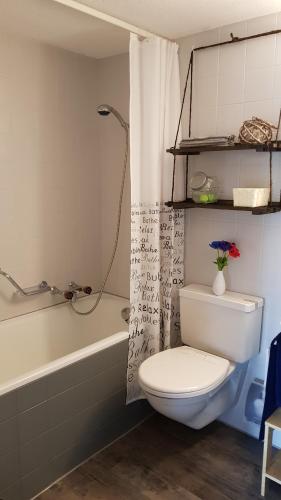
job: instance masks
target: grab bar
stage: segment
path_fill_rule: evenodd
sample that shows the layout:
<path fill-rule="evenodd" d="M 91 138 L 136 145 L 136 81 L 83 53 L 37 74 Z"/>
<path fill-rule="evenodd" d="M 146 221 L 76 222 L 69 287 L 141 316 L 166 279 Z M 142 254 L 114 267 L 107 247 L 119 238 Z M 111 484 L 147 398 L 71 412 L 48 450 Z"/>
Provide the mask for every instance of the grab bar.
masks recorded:
<path fill-rule="evenodd" d="M 71 300 L 76 299 L 78 293 L 82 292 L 86 295 L 92 294 L 92 288 L 88 286 L 83 287 L 78 285 L 74 282 L 70 282 L 67 290 L 61 290 L 55 286 L 51 286 L 44 280 L 39 284 L 31 287 L 23 288 L 6 272 L 0 268 L 0 275 L 4 276 L 17 291 L 21 294 L 25 296 L 30 296 L 44 293 L 49 292 L 53 295 L 64 295 L 64 299 Z"/>
<path fill-rule="evenodd" d="M 39 285 L 27 288 L 23 288 L 6 272 L 0 268 L 0 274 L 6 278 L 17 290 L 20 293 L 26 296 L 34 295 L 39 293 L 43 293 L 49 291 L 51 291 L 51 288 L 46 281 L 42 281 Z"/>

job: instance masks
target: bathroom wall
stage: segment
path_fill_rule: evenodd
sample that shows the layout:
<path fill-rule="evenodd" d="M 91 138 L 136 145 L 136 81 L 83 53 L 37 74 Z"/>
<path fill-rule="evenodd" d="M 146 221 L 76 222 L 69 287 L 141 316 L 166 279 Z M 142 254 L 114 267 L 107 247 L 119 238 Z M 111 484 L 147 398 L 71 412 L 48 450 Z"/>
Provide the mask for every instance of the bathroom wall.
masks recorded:
<path fill-rule="evenodd" d="M 129 60 L 127 54 L 97 61 L 24 39 L 0 33 L 0 165 L 1 170 L 0 221 L 1 231 L 0 266 L 16 277 L 21 284 L 29 286 L 43 279 L 63 287 L 70 278 L 98 286 L 105 273 L 113 245 L 123 158 L 124 133 L 114 117 L 103 118 L 96 116 L 95 107 L 99 102 L 109 102 L 128 120 L 129 96 Z M 195 209 L 186 212 L 185 270 L 187 283 L 195 282 L 211 284 L 215 273 L 212 251 L 207 247 L 210 240 L 223 238 L 236 241 L 241 251 L 241 258 L 231 264 L 226 273 L 228 289 L 264 296 L 265 300 L 261 354 L 250 363 L 247 379 L 239 404 L 223 418 L 229 424 L 253 435 L 258 435 L 259 399 L 262 390 L 259 380 L 263 380 L 266 372 L 267 350 L 271 340 L 280 330 L 281 267 L 279 263 L 281 243 L 281 214 L 254 216 L 247 213 L 215 211 Z M 219 49 L 212 49 L 196 54 L 195 65 L 192 134 L 196 135 L 237 133 L 242 120 L 256 115 L 277 123 L 281 100 L 281 34 Z M 268 155 L 254 152 L 231 152 L 201 155 L 191 160 L 191 171 L 202 170 L 218 177 L 221 198 L 231 198 L 233 186 L 268 186 Z M 182 84 L 185 77 L 191 47 L 228 39 L 230 31 L 239 36 L 270 30 L 281 26 L 281 13 L 203 33 L 179 40 Z M 128 169 L 118 252 L 106 289 L 113 293 L 129 296 L 130 202 Z M 28 299 L 15 296 L 10 285 L 0 276 L 0 320 L 49 305 L 59 299 L 44 296 Z M 277 153 L 273 157 L 274 199 L 278 200 L 281 187 L 281 154 Z M 184 118 L 186 136 L 188 112 L 186 106 Z"/>
<path fill-rule="evenodd" d="M 101 273 L 100 259 L 101 255 L 100 236 L 100 168 L 97 156 L 98 152 L 97 125 L 100 121 L 96 113 L 97 97 L 97 65 L 95 60 L 2 32 L 0 38 L 0 223 L 1 230 L 0 266 L 11 274 L 23 287 L 39 283 L 43 279 L 54 285 L 65 286 L 69 280 L 99 286 Z M 49 294 L 30 298 L 16 297 L 10 284 L 0 277 L 0 319 L 26 312 L 61 301 L 61 297 L 51 298 Z"/>
<path fill-rule="evenodd" d="M 12 34 L 1 32 L 0 37 L 0 165 L 1 172 L 0 221 L 1 230 L 0 267 L 7 271 L 24 287 L 39 283 L 43 279 L 54 285 L 64 288 L 71 279 L 98 288 L 105 273 L 111 255 L 115 232 L 124 147 L 124 133 L 114 117 L 102 118 L 96 114 L 97 103 L 106 102 L 116 107 L 128 120 L 129 104 L 129 65 L 128 54 L 97 60 L 72 53 Z M 130 246 L 129 219 L 130 196 L 128 167 L 120 236 L 117 255 L 106 290 L 124 296 L 129 296 L 129 250 Z M 0 320 L 54 304 L 62 300 L 61 296 L 52 297 L 48 294 L 26 298 L 18 295 L 7 281 L 0 275 Z"/>
<path fill-rule="evenodd" d="M 259 428 L 258 423 L 261 411 L 261 401 L 262 387 L 259 380 L 265 377 L 268 349 L 271 339 L 280 331 L 281 319 L 280 299 L 281 295 L 281 213 L 256 217 L 248 213 L 198 209 L 186 211 L 185 260 L 185 282 L 211 284 L 216 271 L 213 261 L 213 252 L 207 245 L 211 240 L 220 239 L 235 241 L 241 251 L 241 258 L 231 263 L 226 273 L 227 287 L 232 290 L 265 297 L 261 352 L 250 364 L 244 389 L 238 405 L 222 418 L 228 423 L 246 432 L 256 436 Z M 256 115 L 276 124 L 281 106 L 281 35 L 277 35 L 201 52 L 195 55 L 194 90 L 192 125 L 192 136 L 228 134 L 237 134 L 242 121 Z M 249 152 L 214 153 L 202 154 L 191 159 L 190 175 L 196 170 L 202 170 L 218 178 L 220 198 L 232 198 L 232 187 L 264 187 L 269 185 L 268 154 Z M 182 86 L 185 78 L 191 48 L 228 39 L 231 31 L 236 36 L 243 36 L 281 28 L 281 13 L 279 13 L 203 33 L 179 40 Z M 281 185 L 281 153 L 274 153 L 273 161 L 274 200 L 279 200 Z M 184 115 L 184 136 L 187 136 L 187 106 Z"/>
<path fill-rule="evenodd" d="M 102 276 L 105 276 L 112 253 L 116 229 L 118 207 L 125 148 L 125 134 L 115 117 L 111 116 L 106 118 L 101 118 L 98 126 L 99 136 L 99 165 L 101 177 L 101 244 Z M 122 55 L 97 60 L 98 91 L 99 103 L 110 103 L 119 111 L 126 121 L 129 121 L 129 58 L 127 53 Z M 122 210 L 121 226 L 118 247 L 115 259 L 106 288 L 109 292 L 129 298 L 129 272 L 130 250 L 130 168 L 128 163 L 127 169 L 126 180 Z"/>

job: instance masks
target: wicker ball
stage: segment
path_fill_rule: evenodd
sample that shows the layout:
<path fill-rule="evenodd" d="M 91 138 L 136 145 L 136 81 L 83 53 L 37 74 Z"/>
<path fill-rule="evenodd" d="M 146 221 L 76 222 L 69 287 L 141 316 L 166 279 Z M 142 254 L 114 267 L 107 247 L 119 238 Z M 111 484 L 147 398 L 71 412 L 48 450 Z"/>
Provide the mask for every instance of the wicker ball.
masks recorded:
<path fill-rule="evenodd" d="M 241 127 L 239 133 L 239 138 L 241 142 L 248 143 L 259 143 L 263 144 L 272 141 L 272 129 L 276 129 L 276 127 L 270 123 L 266 121 L 253 116 L 251 120 L 246 120 Z"/>

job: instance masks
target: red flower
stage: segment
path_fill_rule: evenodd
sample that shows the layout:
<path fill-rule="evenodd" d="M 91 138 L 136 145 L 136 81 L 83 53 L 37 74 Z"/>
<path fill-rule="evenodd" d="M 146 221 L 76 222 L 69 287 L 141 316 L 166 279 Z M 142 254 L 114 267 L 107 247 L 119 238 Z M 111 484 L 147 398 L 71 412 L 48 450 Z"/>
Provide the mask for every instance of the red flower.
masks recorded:
<path fill-rule="evenodd" d="M 235 244 L 234 242 L 233 244 L 232 242 L 231 247 L 229 251 L 229 256 L 233 258 L 237 258 L 240 257 L 240 253 L 238 249 Z"/>

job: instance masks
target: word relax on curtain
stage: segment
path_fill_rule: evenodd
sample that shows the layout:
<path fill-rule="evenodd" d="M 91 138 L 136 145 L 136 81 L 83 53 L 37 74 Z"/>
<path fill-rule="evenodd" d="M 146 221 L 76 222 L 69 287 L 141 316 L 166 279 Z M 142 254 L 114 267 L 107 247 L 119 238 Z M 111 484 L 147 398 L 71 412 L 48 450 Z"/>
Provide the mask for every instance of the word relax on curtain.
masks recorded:
<path fill-rule="evenodd" d="M 177 211 L 167 207 L 163 204 L 155 204 L 131 206 L 131 311 L 129 333 L 128 380 L 128 390 L 127 401 L 133 401 L 142 396 L 137 379 L 138 369 L 141 363 L 148 357 L 160 351 L 180 344 L 180 326 L 178 288 L 184 285 L 183 247 L 184 249 L 184 210 Z"/>

